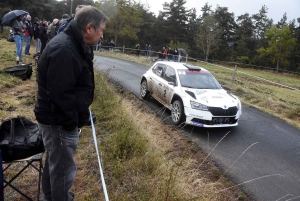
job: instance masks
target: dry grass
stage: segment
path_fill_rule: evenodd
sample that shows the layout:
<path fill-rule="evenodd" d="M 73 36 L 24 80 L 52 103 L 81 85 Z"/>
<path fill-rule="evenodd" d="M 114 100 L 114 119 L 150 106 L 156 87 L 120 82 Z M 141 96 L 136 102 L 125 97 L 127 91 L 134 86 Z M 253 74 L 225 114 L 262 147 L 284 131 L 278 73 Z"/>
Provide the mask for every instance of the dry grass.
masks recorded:
<path fill-rule="evenodd" d="M 218 170 L 210 160 L 207 161 L 201 165 L 199 164 L 205 159 L 206 155 L 200 152 L 198 147 L 191 141 L 186 136 L 173 126 L 166 126 L 160 117 L 153 112 L 146 106 L 138 100 L 133 95 L 129 95 L 122 100 L 127 112 L 132 120 L 137 124 L 140 131 L 144 135 L 154 151 L 162 158 L 160 162 L 163 167 L 160 172 L 171 173 L 174 180 L 173 189 L 182 196 L 181 200 L 189 199 L 194 200 L 224 200 L 245 199 L 244 195 L 237 193 L 240 191 L 231 191 L 220 194 L 216 194 L 217 190 L 224 189 L 231 184 L 225 180 L 218 181 Z"/>

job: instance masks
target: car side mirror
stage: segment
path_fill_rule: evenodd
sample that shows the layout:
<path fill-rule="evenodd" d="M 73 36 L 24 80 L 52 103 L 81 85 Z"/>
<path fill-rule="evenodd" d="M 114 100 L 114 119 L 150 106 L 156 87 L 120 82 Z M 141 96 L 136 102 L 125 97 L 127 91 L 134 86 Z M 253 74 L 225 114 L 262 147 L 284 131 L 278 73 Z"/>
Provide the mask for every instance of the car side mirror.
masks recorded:
<path fill-rule="evenodd" d="M 173 82 L 168 82 L 169 85 L 175 86 L 177 85 Z"/>

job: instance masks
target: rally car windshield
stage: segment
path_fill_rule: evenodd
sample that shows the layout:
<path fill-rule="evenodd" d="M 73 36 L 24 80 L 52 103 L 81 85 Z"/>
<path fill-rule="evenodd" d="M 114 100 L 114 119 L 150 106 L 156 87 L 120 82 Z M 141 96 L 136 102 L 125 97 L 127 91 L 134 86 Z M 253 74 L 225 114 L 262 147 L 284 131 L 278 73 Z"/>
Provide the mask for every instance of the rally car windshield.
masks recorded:
<path fill-rule="evenodd" d="M 182 70 L 177 70 L 179 78 L 180 83 L 182 87 L 192 88 L 201 89 L 222 89 L 221 85 L 218 82 L 209 72 L 201 70 L 190 70 L 180 69 Z"/>

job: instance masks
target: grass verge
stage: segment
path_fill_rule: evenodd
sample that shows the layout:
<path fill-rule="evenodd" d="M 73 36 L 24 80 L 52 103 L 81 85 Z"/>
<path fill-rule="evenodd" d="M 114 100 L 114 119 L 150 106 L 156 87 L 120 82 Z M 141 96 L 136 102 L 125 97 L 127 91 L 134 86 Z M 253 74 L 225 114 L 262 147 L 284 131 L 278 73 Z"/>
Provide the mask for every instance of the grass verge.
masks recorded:
<path fill-rule="evenodd" d="M 108 193 L 110 200 L 162 200 L 166 201 L 173 200 L 249 200 L 237 187 L 221 193 L 219 191 L 234 185 L 224 177 L 220 178 L 218 170 L 209 159 L 200 165 L 206 156 L 199 149 L 194 143 L 172 126 L 167 126 L 143 103 L 130 94 L 117 87 L 116 89 L 108 83 L 103 73 L 96 73 L 96 85 L 95 98 L 92 109 L 97 118 L 96 130 Z M 72 190 L 75 194 L 75 199 L 81 201 L 104 200 L 101 184 L 98 164 L 90 127 L 84 127 L 80 136 L 79 144 L 75 158 L 77 166 L 77 173 Z M 22 81 L 18 78 L 3 74 L 0 81 L 1 108 L 0 117 L 1 121 L 21 115 L 35 122 L 33 111 L 37 88 L 35 81 L 35 69 L 31 80 Z M 20 188 L 27 195 L 35 199 L 36 193 L 37 172 L 32 168 L 28 168 L 13 184 Z M 0 59 L 1 68 L 14 65 L 14 45 L 0 39 L 0 47 L 7 47 L 1 52 Z M 7 187 L 4 192 L 6 200 L 23 200 L 19 194 Z M 19 163 L 13 165 L 3 177 L 10 178 L 23 164 Z M 4 62 L 3 54 L 8 55 L 11 59 Z M 27 57 L 24 62 L 33 62 L 32 58 Z"/>

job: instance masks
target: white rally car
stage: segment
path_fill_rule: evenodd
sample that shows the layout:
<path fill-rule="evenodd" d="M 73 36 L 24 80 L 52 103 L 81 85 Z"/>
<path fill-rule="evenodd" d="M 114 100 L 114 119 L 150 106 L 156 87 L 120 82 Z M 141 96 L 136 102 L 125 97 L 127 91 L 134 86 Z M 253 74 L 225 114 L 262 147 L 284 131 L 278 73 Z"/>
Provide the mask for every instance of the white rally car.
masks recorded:
<path fill-rule="evenodd" d="M 175 62 L 159 61 L 154 64 L 142 77 L 140 84 L 140 94 L 143 99 L 147 99 L 150 95 L 171 111 L 172 122 L 176 125 L 183 123 L 189 124 L 201 127 L 230 127 L 238 125 L 238 121 L 242 113 L 241 103 L 238 97 L 225 91 L 212 74 L 204 68 L 183 63 Z"/>

